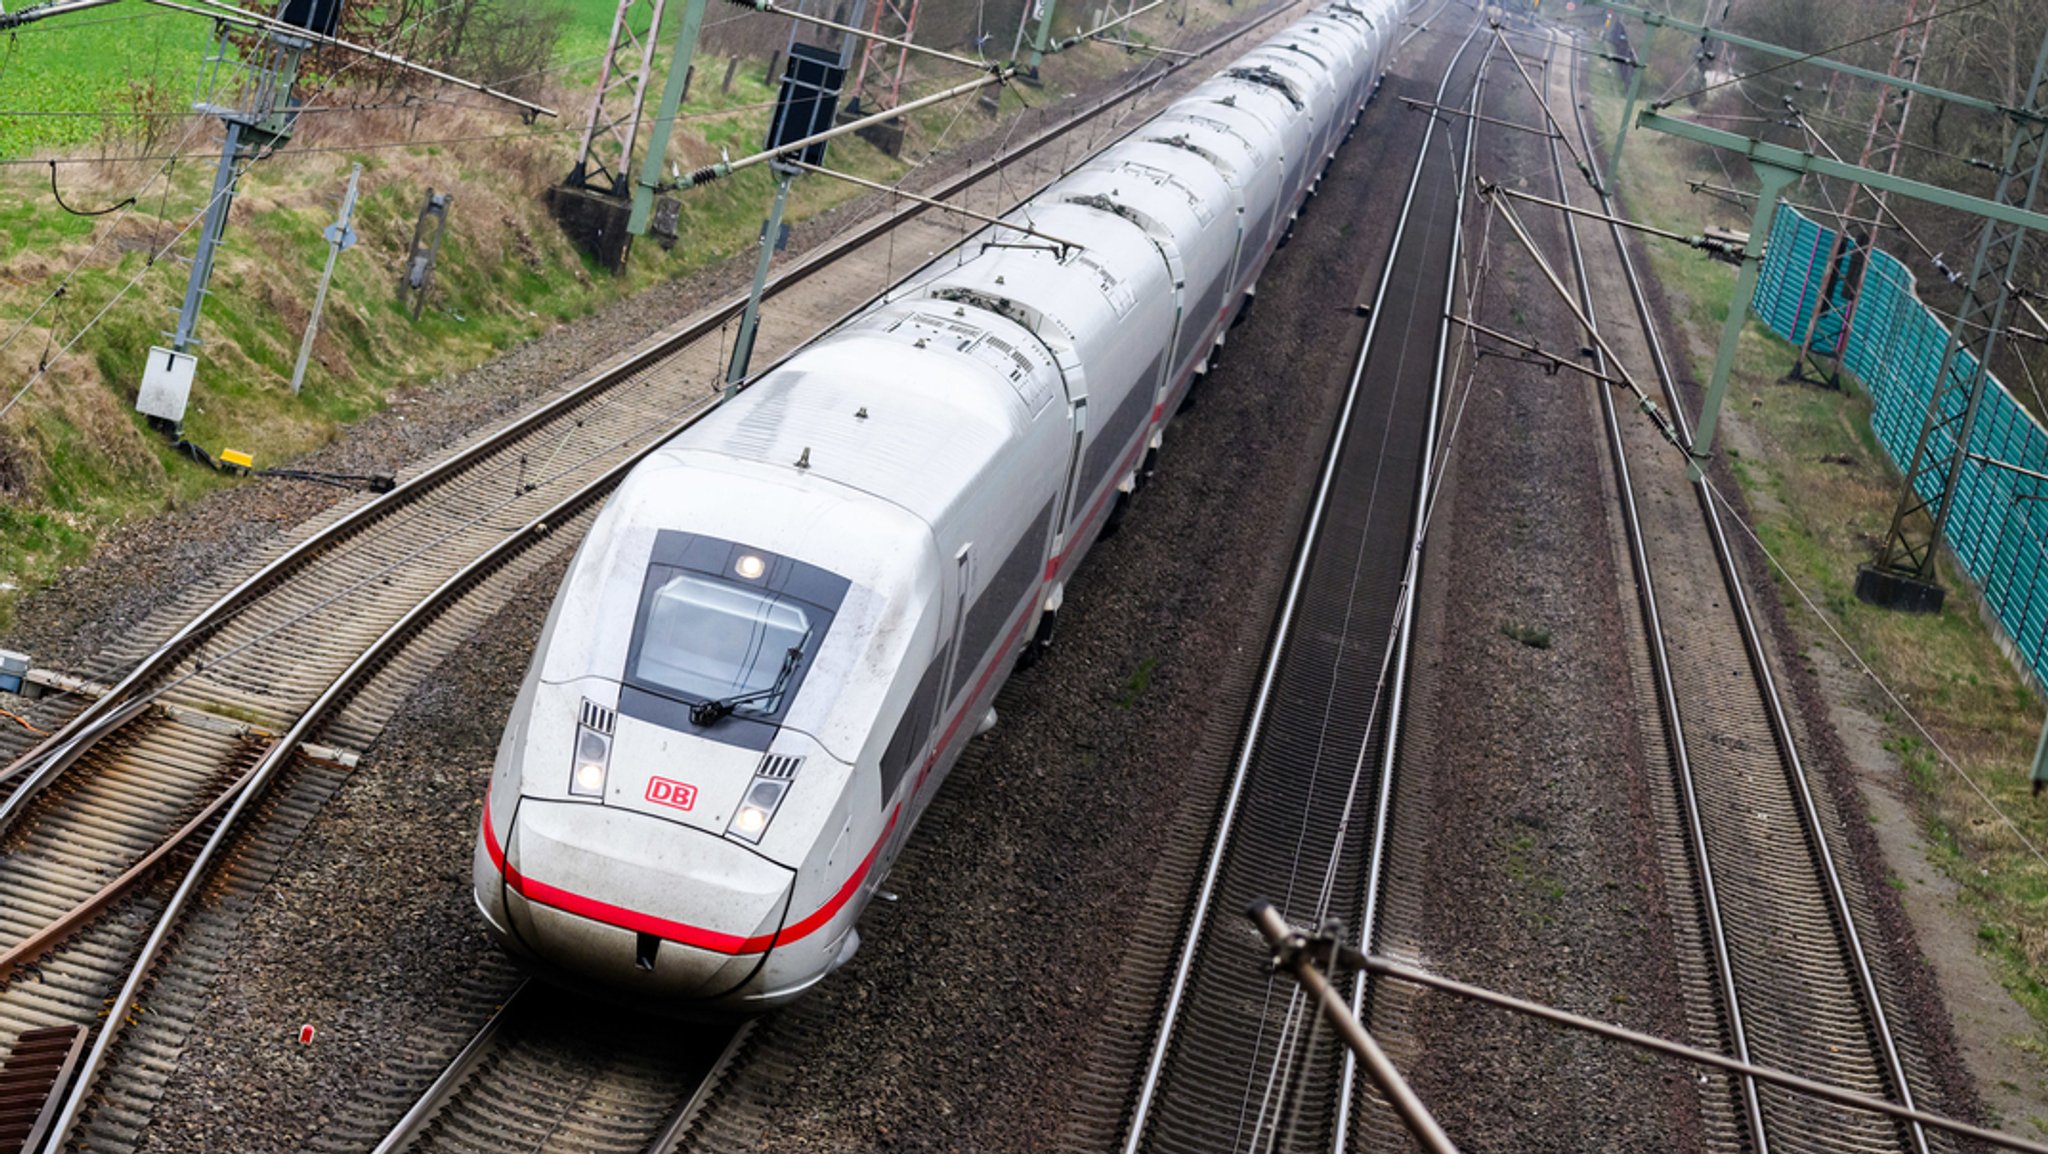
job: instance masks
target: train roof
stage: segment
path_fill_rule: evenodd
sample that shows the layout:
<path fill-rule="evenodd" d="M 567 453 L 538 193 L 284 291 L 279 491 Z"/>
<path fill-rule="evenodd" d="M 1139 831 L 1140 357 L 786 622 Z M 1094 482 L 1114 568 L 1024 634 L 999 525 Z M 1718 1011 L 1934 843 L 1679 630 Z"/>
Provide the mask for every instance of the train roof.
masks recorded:
<path fill-rule="evenodd" d="M 808 485 L 832 484 L 890 502 L 933 526 L 1044 409 L 1062 396 L 1059 373 L 1044 349 L 1007 320 L 939 301 L 906 301 L 882 307 L 803 350 L 671 442 L 664 452 L 700 454 L 766 465 Z"/>

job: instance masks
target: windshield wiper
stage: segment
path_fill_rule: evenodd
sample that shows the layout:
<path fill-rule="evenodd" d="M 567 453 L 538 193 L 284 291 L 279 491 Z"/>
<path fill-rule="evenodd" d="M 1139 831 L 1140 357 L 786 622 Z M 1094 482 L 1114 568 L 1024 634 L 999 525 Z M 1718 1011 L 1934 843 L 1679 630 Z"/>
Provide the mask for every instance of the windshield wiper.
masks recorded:
<path fill-rule="evenodd" d="M 692 705 L 689 711 L 690 720 L 699 727 L 707 727 L 733 713 L 738 706 L 776 697 L 783 692 L 802 654 L 802 645 L 796 645 L 788 649 L 774 682 L 766 689 L 724 698 L 709 699 Z"/>

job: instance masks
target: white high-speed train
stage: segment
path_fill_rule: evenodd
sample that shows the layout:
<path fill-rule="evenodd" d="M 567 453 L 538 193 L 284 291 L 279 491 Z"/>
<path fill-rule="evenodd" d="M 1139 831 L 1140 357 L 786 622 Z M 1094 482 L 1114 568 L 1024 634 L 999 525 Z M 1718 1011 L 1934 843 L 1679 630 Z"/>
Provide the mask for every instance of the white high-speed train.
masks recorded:
<path fill-rule="evenodd" d="M 685 1013 L 762 1010 L 795 998 L 854 954 L 858 917 L 966 742 L 993 720 L 992 698 L 1025 648 L 1048 640 L 1067 576 L 1141 478 L 1164 428 L 1378 82 L 1403 2 L 1352 0 L 1316 8 L 1007 217 L 1070 246 L 996 226 L 982 231 L 775 368 L 638 465 L 597 518 L 554 603 L 498 752 L 475 855 L 475 899 L 495 939 L 545 977 Z"/>

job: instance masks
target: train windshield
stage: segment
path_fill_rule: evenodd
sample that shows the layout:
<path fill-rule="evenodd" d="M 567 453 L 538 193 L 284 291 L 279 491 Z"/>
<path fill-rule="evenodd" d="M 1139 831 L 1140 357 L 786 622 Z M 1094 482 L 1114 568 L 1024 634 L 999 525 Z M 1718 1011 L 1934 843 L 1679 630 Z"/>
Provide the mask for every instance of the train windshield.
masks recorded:
<path fill-rule="evenodd" d="M 775 714 L 783 694 L 767 692 L 791 680 L 784 674 L 794 649 L 797 662 L 808 656 L 813 627 L 805 606 L 773 592 L 735 585 L 701 573 L 657 565 L 641 615 L 639 635 L 634 639 L 631 678 L 653 688 L 692 698 L 714 699 L 756 694 L 765 695 L 741 707 L 755 713 Z"/>

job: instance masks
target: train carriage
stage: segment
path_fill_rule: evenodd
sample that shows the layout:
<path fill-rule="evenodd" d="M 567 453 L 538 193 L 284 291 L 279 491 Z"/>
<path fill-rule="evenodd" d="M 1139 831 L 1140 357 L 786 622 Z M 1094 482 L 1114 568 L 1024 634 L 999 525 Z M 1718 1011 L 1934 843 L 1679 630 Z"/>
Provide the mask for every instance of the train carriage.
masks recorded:
<path fill-rule="evenodd" d="M 639 464 L 596 520 L 558 593 L 499 750 L 474 859 L 476 901 L 493 936 L 524 963 L 557 980 L 678 1013 L 756 1012 L 794 999 L 854 954 L 857 919 L 966 742 L 995 720 L 990 703 L 1020 655 L 1046 640 L 1068 576 L 1135 488 L 1165 425 L 1376 83 L 1398 2 L 1318 8 L 1009 215 L 964 241 L 834 330 L 793 354 Z"/>

